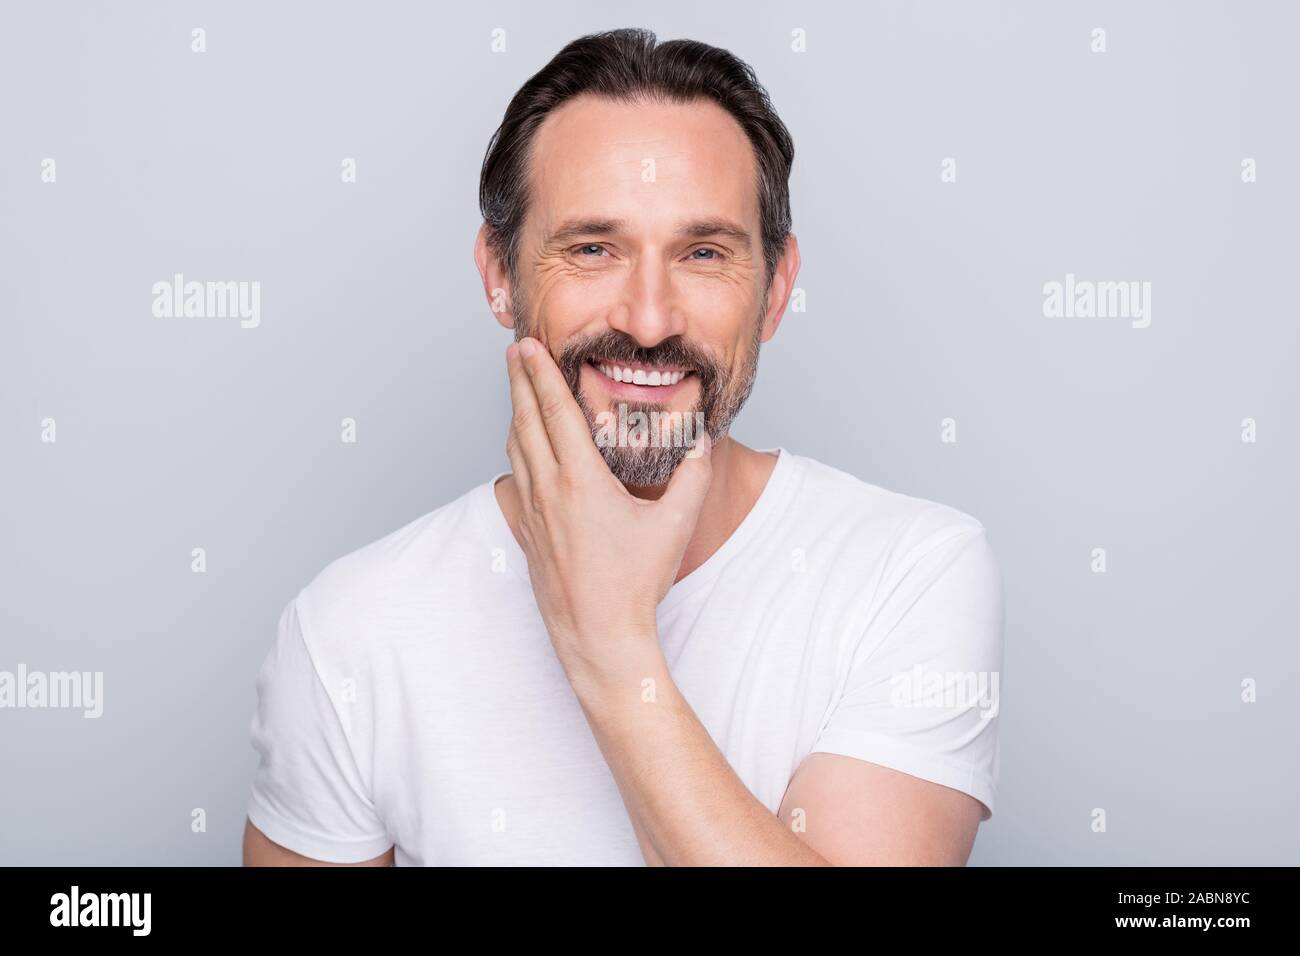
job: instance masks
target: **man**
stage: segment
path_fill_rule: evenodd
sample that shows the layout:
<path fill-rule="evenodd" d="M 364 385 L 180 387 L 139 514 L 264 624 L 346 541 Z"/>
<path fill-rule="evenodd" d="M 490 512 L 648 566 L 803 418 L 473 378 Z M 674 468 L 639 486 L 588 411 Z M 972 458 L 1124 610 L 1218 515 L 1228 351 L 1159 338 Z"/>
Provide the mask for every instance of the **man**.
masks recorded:
<path fill-rule="evenodd" d="M 574 41 L 516 94 L 484 160 L 476 261 L 497 320 L 516 333 L 505 360 L 514 410 L 506 447 L 512 470 L 328 567 L 287 606 L 260 676 L 253 739 L 260 756 L 243 849 L 247 864 L 962 865 L 981 822 L 991 816 L 997 772 L 996 679 L 1001 666 L 1002 586 L 981 524 L 954 509 L 887 491 L 784 449 L 750 450 L 727 435 L 754 382 L 759 348 L 776 334 L 800 266 L 787 200 L 792 141 L 748 67 L 724 50 L 627 29 Z"/>

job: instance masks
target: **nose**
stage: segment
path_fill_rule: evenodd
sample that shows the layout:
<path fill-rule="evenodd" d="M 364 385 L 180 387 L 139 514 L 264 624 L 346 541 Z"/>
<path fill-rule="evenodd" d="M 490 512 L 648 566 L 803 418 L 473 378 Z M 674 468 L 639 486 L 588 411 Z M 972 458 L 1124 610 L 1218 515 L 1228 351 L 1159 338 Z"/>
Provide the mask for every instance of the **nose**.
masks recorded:
<path fill-rule="evenodd" d="M 685 316 L 676 299 L 669 268 L 654 256 L 642 256 L 630 273 L 619 305 L 613 309 L 609 318 L 610 327 L 626 334 L 644 348 L 652 348 L 667 339 L 685 333 Z"/>

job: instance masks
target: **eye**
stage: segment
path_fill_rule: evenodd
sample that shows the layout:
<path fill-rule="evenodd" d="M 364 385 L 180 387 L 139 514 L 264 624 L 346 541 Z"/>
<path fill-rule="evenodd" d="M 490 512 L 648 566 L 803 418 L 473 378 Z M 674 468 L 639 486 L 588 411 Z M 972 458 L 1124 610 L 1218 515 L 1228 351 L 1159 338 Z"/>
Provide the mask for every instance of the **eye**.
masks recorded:
<path fill-rule="evenodd" d="M 709 247 L 700 247 L 692 252 L 691 257 L 693 261 L 709 262 L 721 260 L 722 254 L 716 249 Z M 707 254 L 701 257 L 701 253 Z"/>
<path fill-rule="evenodd" d="M 592 243 L 594 244 L 588 244 L 578 247 L 579 255 L 585 257 L 599 257 L 599 253 L 605 252 L 603 245 Z M 593 256 L 587 254 L 591 250 L 595 250 L 597 255 Z"/>

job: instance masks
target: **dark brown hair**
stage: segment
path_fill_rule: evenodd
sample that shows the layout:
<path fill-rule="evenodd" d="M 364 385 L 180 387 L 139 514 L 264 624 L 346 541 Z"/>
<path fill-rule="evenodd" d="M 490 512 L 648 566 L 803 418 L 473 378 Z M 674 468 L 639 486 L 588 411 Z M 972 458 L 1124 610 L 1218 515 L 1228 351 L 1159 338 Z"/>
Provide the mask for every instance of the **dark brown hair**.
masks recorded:
<path fill-rule="evenodd" d="M 680 40 L 658 43 L 654 32 L 642 29 L 621 29 L 581 37 L 567 44 L 550 62 L 524 84 L 510 101 L 503 120 L 489 143 L 481 171 L 479 200 L 490 250 L 498 257 L 512 282 L 517 281 L 518 241 L 529 198 L 529 151 L 533 137 L 548 113 L 570 98 L 586 93 L 626 102 L 647 98 L 683 103 L 704 98 L 716 102 L 736 119 L 753 145 L 756 160 L 766 280 L 769 284 L 791 228 L 788 181 L 793 159 L 793 141 L 751 68 L 730 52 L 697 41 Z"/>

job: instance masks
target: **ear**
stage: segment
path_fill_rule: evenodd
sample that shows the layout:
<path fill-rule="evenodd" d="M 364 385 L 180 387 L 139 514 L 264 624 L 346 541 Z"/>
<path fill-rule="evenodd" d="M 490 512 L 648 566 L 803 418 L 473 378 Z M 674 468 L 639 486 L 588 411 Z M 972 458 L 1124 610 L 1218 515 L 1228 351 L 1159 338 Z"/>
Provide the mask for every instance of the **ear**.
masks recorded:
<path fill-rule="evenodd" d="M 787 236 L 784 251 L 775 268 L 772 281 L 768 291 L 761 342 L 766 343 L 774 336 L 785 313 L 791 295 L 794 289 L 801 262 L 796 235 L 792 233 Z"/>
<path fill-rule="evenodd" d="M 474 258 L 482 279 L 487 300 L 498 322 L 506 329 L 514 329 L 514 320 L 512 308 L 511 288 L 505 270 L 495 254 L 489 248 L 487 240 L 487 227 L 484 223 L 478 231 L 474 248 Z"/>

